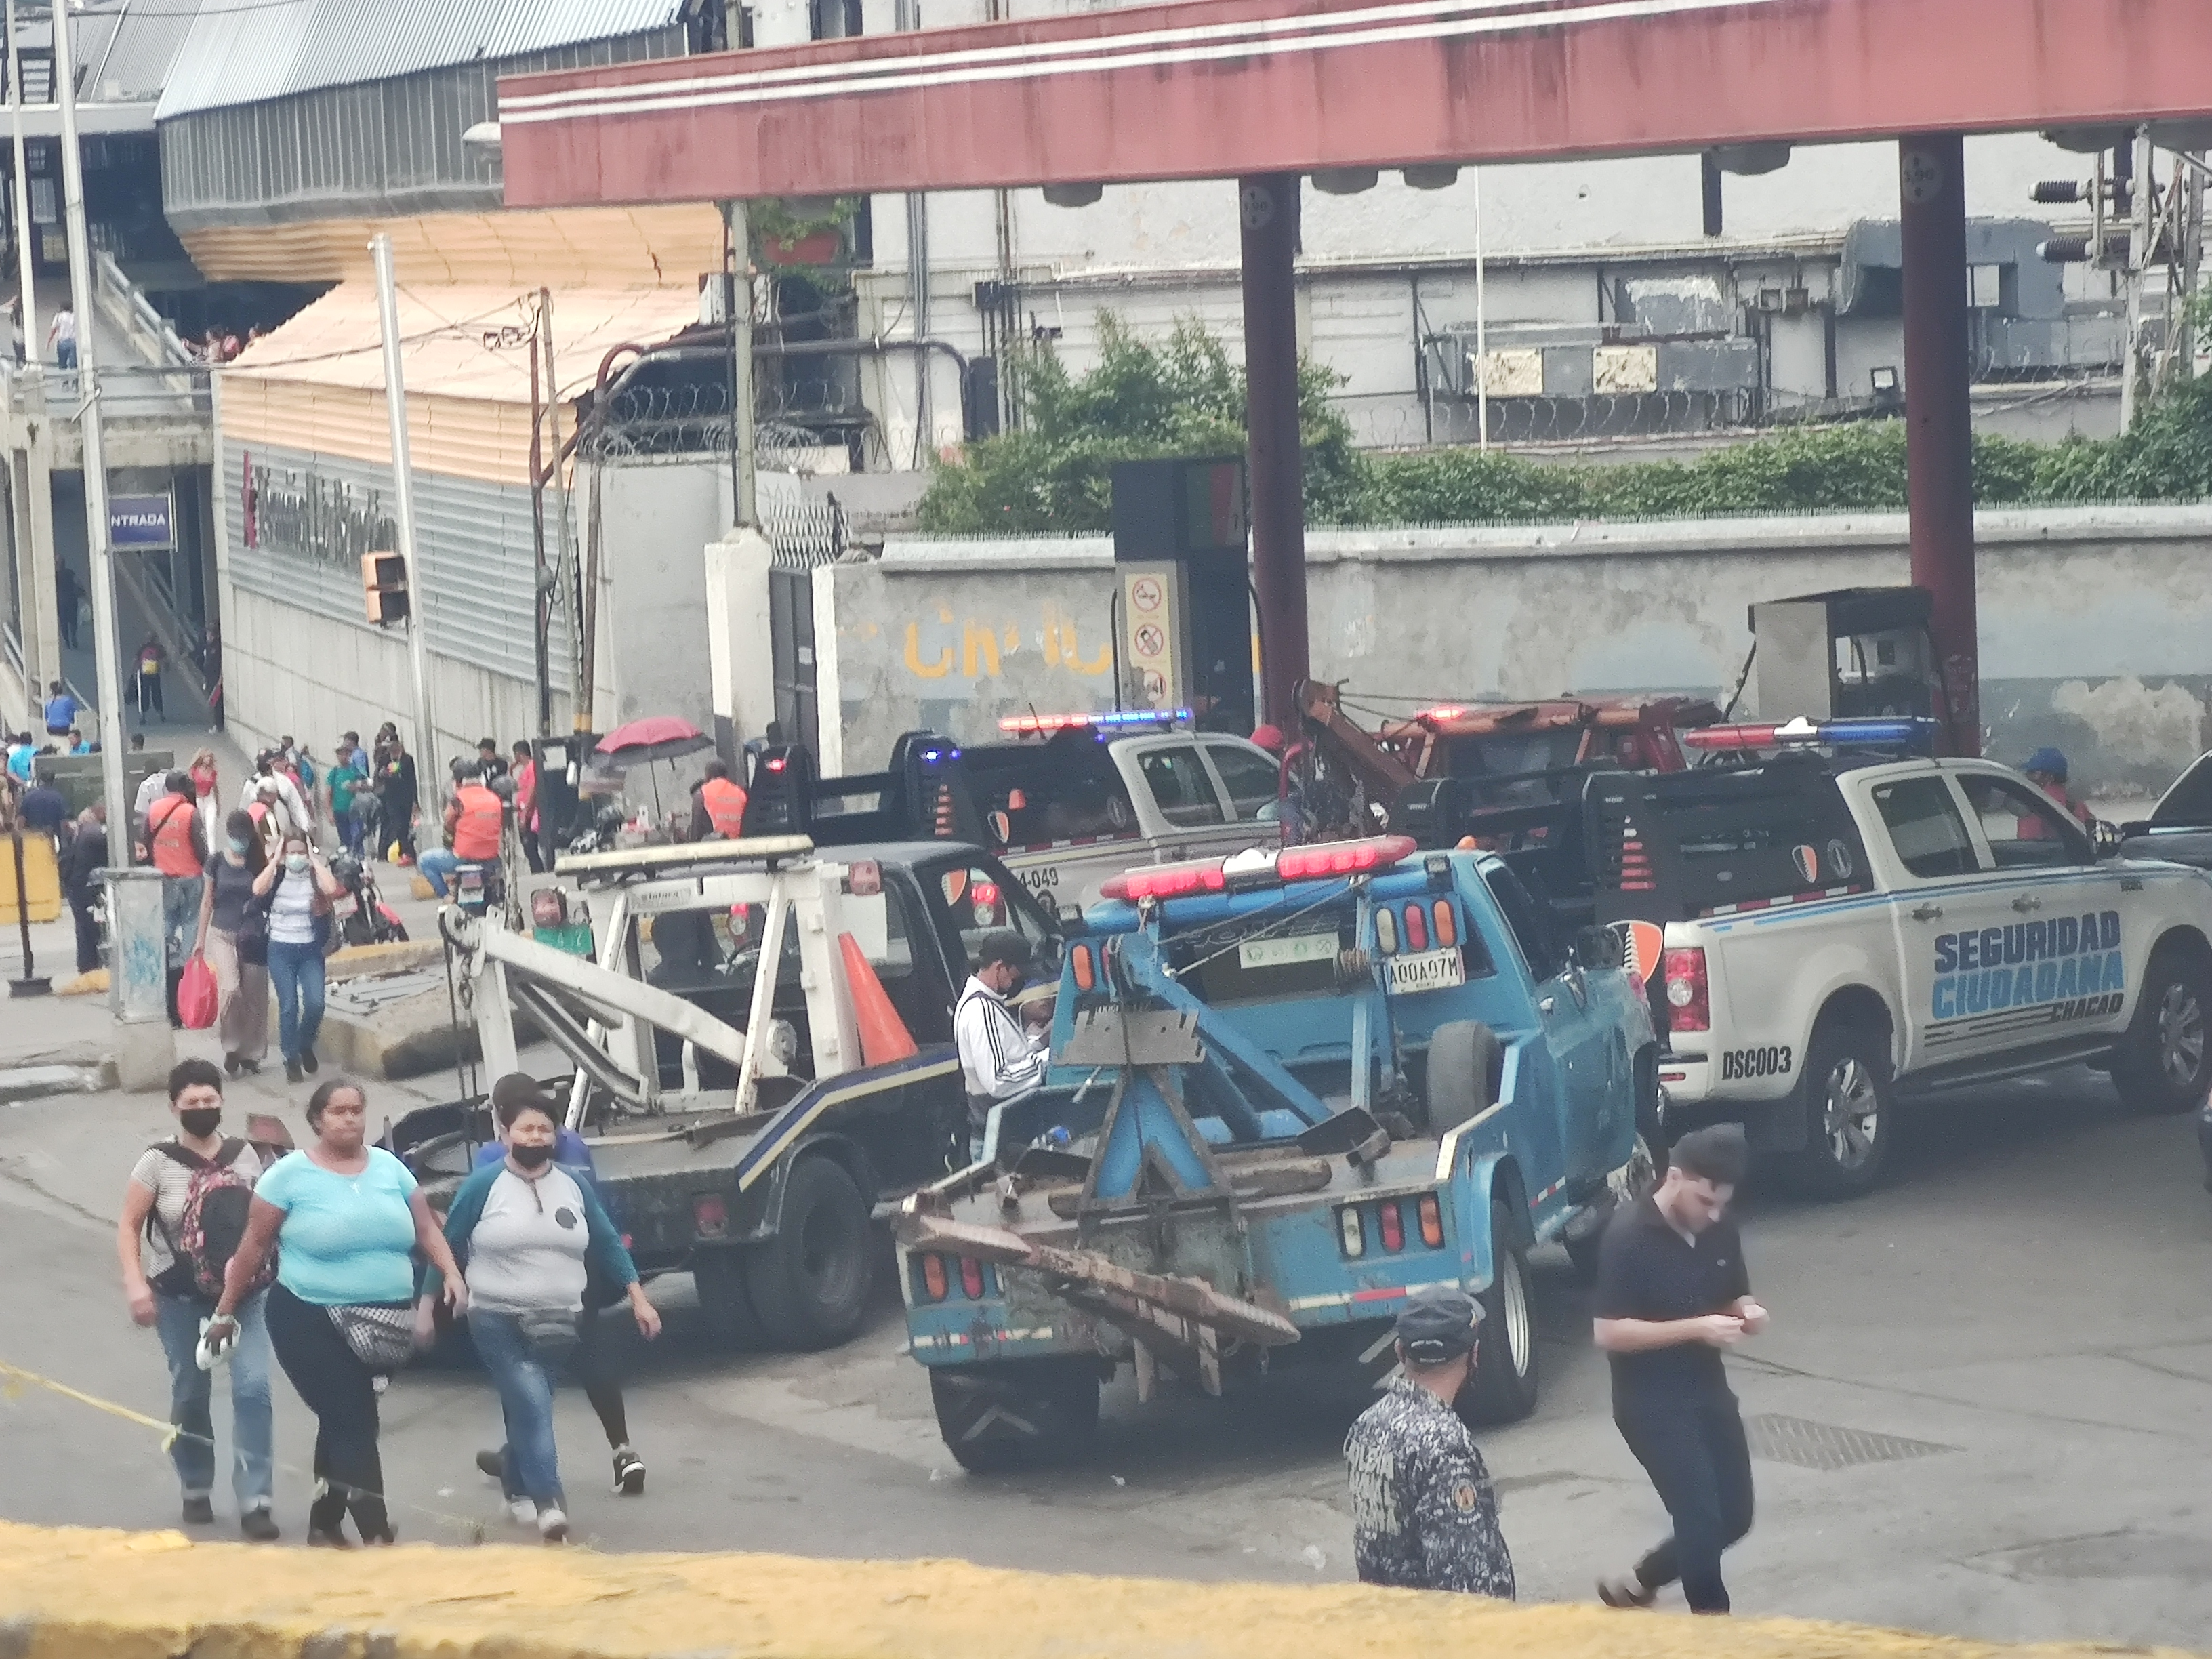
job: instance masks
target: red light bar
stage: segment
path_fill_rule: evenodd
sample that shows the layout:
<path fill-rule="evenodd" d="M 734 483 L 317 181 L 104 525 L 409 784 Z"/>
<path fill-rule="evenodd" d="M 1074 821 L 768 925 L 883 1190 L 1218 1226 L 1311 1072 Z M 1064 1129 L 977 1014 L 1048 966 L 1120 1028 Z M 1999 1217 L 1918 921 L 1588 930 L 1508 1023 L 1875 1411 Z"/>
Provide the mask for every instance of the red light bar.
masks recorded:
<path fill-rule="evenodd" d="M 1101 886 L 1101 897 L 1133 902 L 1146 899 L 1160 900 L 1224 891 L 1226 884 L 1221 859 L 1208 861 L 1140 867 L 1109 878 Z"/>
<path fill-rule="evenodd" d="M 1449 721 L 1462 718 L 1467 711 L 1463 707 L 1449 705 L 1432 708 L 1420 711 L 1416 719 L 1422 721 Z"/>
<path fill-rule="evenodd" d="M 1775 748 L 1780 746 L 1778 724 L 1718 726 L 1684 730 L 1677 734 L 1686 746 L 1705 750 L 1731 751 Z"/>
<path fill-rule="evenodd" d="M 1276 878 L 1283 882 L 1363 873 L 1396 864 L 1416 852 L 1416 843 L 1411 836 L 1384 836 L 1346 842 L 1302 846 L 1284 849 L 1276 859 Z"/>

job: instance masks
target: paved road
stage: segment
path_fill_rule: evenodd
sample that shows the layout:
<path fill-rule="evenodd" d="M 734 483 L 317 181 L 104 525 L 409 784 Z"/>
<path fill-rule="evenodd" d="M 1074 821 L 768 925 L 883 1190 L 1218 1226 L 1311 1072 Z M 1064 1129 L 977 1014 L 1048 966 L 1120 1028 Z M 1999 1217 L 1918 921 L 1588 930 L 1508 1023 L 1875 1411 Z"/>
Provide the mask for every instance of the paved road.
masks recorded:
<path fill-rule="evenodd" d="M 2212 1521 L 2203 1478 L 2212 1429 L 2212 1212 L 2185 1121 L 2126 1118 L 2100 1078 L 2082 1073 L 1978 1094 L 1919 1121 L 1894 1184 L 1869 1201 L 1826 1208 L 1754 1194 L 1744 1206 L 1752 1271 L 1777 1327 L 1733 1367 L 1745 1409 L 1783 1440 L 1869 1460 L 1832 1469 L 1761 1459 L 1759 1526 L 1730 1560 L 1739 1607 L 2002 1637 L 2200 1644 L 2212 1624 Z M 889 1298 L 861 1339 L 830 1356 L 726 1358 L 708 1349 L 680 1279 L 663 1282 L 670 1334 L 641 1360 L 633 1424 L 652 1467 L 652 1492 L 635 1502 L 606 1493 L 597 1428 L 580 1400 L 564 1400 L 561 1431 L 580 1534 L 604 1548 L 750 1547 L 855 1556 L 962 1555 L 988 1563 L 1060 1570 L 1306 1580 L 1348 1573 L 1348 1531 L 1337 1449 L 1352 1406 L 1322 1395 L 1278 1393 L 1233 1408 L 1185 1398 L 1139 1413 L 1125 1377 L 1110 1390 L 1097 1449 L 1080 1466 L 994 1481 L 962 1475 L 942 1449 Z M 158 1103 L 106 1095 L 0 1109 L 0 1250 L 19 1267 L 0 1356 L 157 1415 L 165 1401 L 156 1348 L 123 1318 L 112 1260 L 112 1205 L 132 1149 L 161 1124 Z M 1555 1261 L 1539 1273 L 1546 1394 L 1534 1419 L 1486 1437 L 1526 1597 L 1585 1599 L 1596 1571 L 1625 1565 L 1660 1527 L 1661 1512 L 1609 1426 L 1602 1365 L 1587 1347 L 1587 1304 Z M 34 1390 L 0 1402 L 0 1516 L 51 1522 L 171 1524 L 175 1498 L 151 1434 Z M 469 1464 L 496 1419 L 489 1392 L 472 1376 L 410 1374 L 387 1400 L 387 1468 L 409 1536 L 503 1535 L 492 1492 Z M 279 1456 L 303 1462 L 310 1425 L 280 1382 Z M 279 1516 L 297 1535 L 305 1479 L 288 1471 L 279 1486 Z"/>

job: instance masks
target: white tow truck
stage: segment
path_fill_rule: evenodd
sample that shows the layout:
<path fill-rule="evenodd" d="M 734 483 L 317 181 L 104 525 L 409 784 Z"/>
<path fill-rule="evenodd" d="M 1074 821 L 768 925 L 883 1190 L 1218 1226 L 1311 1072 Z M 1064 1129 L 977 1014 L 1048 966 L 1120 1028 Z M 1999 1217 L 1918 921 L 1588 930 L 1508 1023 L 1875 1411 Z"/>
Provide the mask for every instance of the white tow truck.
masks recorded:
<path fill-rule="evenodd" d="M 1816 728 L 1717 727 L 1691 736 L 1703 747 L 1782 750 L 1760 764 L 1702 766 L 1674 774 L 1599 774 L 1588 787 L 1584 816 L 1599 921 L 1656 923 L 1662 954 L 1653 999 L 1668 1135 L 1718 1119 L 1743 1121 L 1756 1147 L 1787 1157 L 1805 1187 L 1833 1196 L 1856 1195 L 1878 1182 L 1891 1153 L 1897 1103 L 1951 1087 L 2085 1062 L 2110 1073 L 2124 1101 L 2142 1112 L 2180 1112 L 2203 1100 L 2212 1084 L 2212 876 L 2173 864 L 2125 859 L 2017 772 L 1980 760 L 1895 757 L 1900 720 L 1841 720 Z"/>
<path fill-rule="evenodd" d="M 644 1274 L 690 1269 L 710 1325 L 738 1346 L 813 1348 L 843 1341 L 860 1323 L 873 1269 L 871 1218 L 945 1171 L 966 1120 L 950 1018 L 979 935 L 1010 927 L 1032 937 L 1048 970 L 1058 965 L 1052 924 L 988 855 L 960 842 L 890 843 L 817 854 L 802 836 L 646 848 L 561 859 L 556 890 L 567 924 L 587 916 L 593 954 L 582 958 L 510 929 L 501 916 L 440 912 L 464 1012 L 476 1022 L 487 1078 L 518 1070 L 517 1018 L 550 1038 L 573 1068 L 550 1081 L 568 1101 L 567 1125 L 585 1137 L 599 1189 Z M 410 1163 L 433 1199 L 466 1174 L 492 1130 L 478 1094 L 407 1114 L 387 1132 L 386 1146 Z"/>

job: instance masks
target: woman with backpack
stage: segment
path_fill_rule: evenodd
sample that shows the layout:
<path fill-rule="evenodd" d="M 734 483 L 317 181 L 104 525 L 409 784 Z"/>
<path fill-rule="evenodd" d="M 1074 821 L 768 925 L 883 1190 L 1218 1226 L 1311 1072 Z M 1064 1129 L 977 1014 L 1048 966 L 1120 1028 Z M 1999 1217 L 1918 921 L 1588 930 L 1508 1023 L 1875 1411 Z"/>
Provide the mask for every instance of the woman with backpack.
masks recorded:
<path fill-rule="evenodd" d="M 266 905 L 268 975 L 276 991 L 279 1023 L 279 1042 L 288 1082 L 296 1083 L 319 1068 L 314 1046 L 325 1008 L 325 951 L 331 925 L 333 899 L 343 890 L 304 832 L 289 832 L 281 845 L 281 858 L 266 866 L 254 881 L 252 892 Z"/>
<path fill-rule="evenodd" d="M 393 1154 L 368 1144 L 366 1093 L 357 1082 L 336 1078 L 314 1090 L 305 1111 L 315 1139 L 278 1161 L 257 1183 L 243 1238 L 231 1261 L 214 1319 L 218 1331 L 234 1322 L 270 1252 L 277 1251 L 276 1284 L 268 1291 L 267 1322 L 271 1344 L 286 1374 L 319 1422 L 313 1469 L 318 1483 L 308 1522 L 308 1544 L 345 1548 L 342 1523 L 349 1510 L 364 1544 L 397 1541 L 386 1507 L 379 1444 L 379 1382 L 411 1357 L 414 1335 L 414 1250 L 418 1249 L 444 1274 L 446 1299 L 457 1315 L 467 1305 L 459 1267 L 411 1173 Z"/>
<path fill-rule="evenodd" d="M 228 1265 L 241 1237 L 260 1161 L 248 1143 L 221 1135 L 223 1076 L 210 1061 L 188 1058 L 171 1070 L 167 1088 L 179 1132 L 140 1156 L 127 1182 L 118 1237 L 125 1291 L 134 1322 L 158 1330 L 172 1384 L 170 1420 L 178 1432 L 169 1449 L 183 1490 L 183 1520 L 204 1526 L 213 1522 L 212 1490 L 216 1470 L 211 1410 L 213 1373 L 197 1364 L 203 1323 L 214 1315 Z M 272 1516 L 272 1421 L 264 1282 L 258 1274 L 235 1304 L 237 1338 L 229 1356 L 234 1447 L 233 1478 L 244 1536 L 253 1541 L 273 1541 L 280 1535 Z"/>
<path fill-rule="evenodd" d="M 204 954 L 216 980 L 219 999 L 218 1030 L 228 1073 L 258 1073 L 268 1046 L 269 989 L 266 907 L 257 899 L 256 886 L 268 861 L 254 821 L 247 812 L 239 809 L 226 818 L 226 842 L 209 858 L 193 955 Z"/>

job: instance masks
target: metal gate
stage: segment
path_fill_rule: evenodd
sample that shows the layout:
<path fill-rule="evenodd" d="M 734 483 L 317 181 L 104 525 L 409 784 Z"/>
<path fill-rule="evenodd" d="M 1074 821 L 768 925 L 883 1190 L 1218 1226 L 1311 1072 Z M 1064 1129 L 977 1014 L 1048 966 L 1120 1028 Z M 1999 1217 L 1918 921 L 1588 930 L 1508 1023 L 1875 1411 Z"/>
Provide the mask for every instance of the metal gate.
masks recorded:
<path fill-rule="evenodd" d="M 769 572 L 769 625 L 775 719 L 787 742 L 800 744 L 819 757 L 812 571 L 772 565 Z"/>

